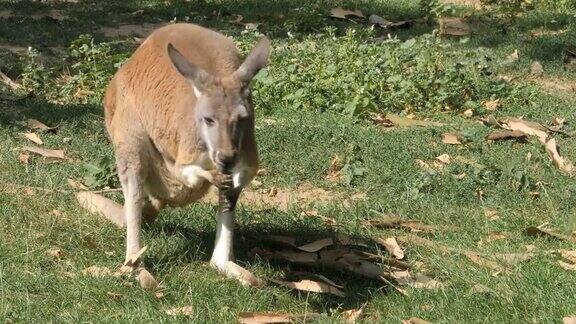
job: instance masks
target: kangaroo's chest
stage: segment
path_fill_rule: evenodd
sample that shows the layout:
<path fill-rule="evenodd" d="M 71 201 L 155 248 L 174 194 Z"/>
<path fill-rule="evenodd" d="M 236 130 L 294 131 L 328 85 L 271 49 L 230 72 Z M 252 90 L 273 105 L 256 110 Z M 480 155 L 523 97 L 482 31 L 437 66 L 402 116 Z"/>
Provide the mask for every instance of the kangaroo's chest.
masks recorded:
<path fill-rule="evenodd" d="M 173 164 L 158 156 L 150 167 L 146 183 L 146 188 L 149 194 L 169 205 L 174 206 L 180 206 L 188 204 L 201 199 L 207 192 L 211 184 L 204 178 L 198 175 L 197 180 L 193 185 L 185 184 L 178 175 L 175 170 Z M 211 162 L 207 153 L 202 153 L 196 161 L 188 166 L 192 176 L 203 171 L 209 171 L 215 168 L 212 162 Z"/>

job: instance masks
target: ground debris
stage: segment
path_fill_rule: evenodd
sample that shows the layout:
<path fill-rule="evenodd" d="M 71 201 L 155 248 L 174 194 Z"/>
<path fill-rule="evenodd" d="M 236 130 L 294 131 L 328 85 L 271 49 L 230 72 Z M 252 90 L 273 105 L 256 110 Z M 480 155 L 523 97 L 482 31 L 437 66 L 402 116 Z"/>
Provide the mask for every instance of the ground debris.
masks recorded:
<path fill-rule="evenodd" d="M 268 312 L 243 312 L 238 315 L 238 319 L 239 323 L 246 324 L 254 324 L 277 323 L 293 323 L 294 316 L 290 314 L 286 313 Z"/>

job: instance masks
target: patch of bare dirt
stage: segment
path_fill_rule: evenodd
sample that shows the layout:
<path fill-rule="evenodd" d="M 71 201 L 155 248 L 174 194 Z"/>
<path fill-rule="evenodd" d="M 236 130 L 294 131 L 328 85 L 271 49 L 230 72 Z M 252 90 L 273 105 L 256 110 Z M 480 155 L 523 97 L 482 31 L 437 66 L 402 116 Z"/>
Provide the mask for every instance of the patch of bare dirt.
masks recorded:
<path fill-rule="evenodd" d="M 476 9 L 481 9 L 482 7 L 482 5 L 480 0 L 442 0 L 443 3 L 455 5 L 468 6 L 472 7 Z"/>
<path fill-rule="evenodd" d="M 164 26 L 167 23 L 145 23 L 140 25 L 132 24 L 122 24 L 116 27 L 104 27 L 98 30 L 108 37 L 122 37 L 135 36 L 144 38 L 148 36 L 151 32 L 160 27 Z"/>
<path fill-rule="evenodd" d="M 0 44 L 0 50 L 4 50 L 17 54 L 22 54 L 26 53 L 28 49 L 26 47 L 18 46 L 7 44 Z"/>
<path fill-rule="evenodd" d="M 307 183 L 303 183 L 294 188 L 277 188 L 273 187 L 268 189 L 253 189 L 249 187 L 244 190 L 238 204 L 245 206 L 250 206 L 251 209 L 258 209 L 275 208 L 283 211 L 287 211 L 290 205 L 293 203 L 303 207 L 313 204 L 326 204 L 334 202 L 341 202 L 344 206 L 348 206 L 356 201 L 367 200 L 366 193 L 357 193 L 349 195 L 320 188 Z M 213 204 L 218 204 L 218 196 L 217 189 L 212 187 L 208 193 L 201 201 Z"/>
<path fill-rule="evenodd" d="M 548 78 L 544 77 L 534 81 L 539 85 L 545 90 L 552 91 L 556 91 L 572 93 L 576 93 L 576 80 L 572 80 L 555 78 Z"/>

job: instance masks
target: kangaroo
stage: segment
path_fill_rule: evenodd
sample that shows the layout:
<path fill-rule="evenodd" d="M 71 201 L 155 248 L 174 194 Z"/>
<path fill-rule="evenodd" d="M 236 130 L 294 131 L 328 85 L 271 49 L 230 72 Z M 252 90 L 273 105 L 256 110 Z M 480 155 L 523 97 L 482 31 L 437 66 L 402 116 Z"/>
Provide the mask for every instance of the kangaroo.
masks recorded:
<path fill-rule="evenodd" d="M 210 264 L 230 277 L 239 277 L 228 265 L 234 258 L 233 247 L 234 213 L 236 203 L 242 190 L 257 173 L 258 157 L 254 131 L 254 114 L 250 89 L 250 82 L 260 69 L 267 65 L 270 48 L 270 41 L 265 37 L 260 40 L 243 62 L 233 41 L 219 33 L 193 24 L 174 24 L 157 29 L 141 45 L 115 75 L 107 87 L 104 102 L 106 127 L 114 147 L 118 173 L 125 202 L 121 215 L 107 217 L 126 228 L 126 261 L 141 249 L 141 224 L 143 219 L 152 221 L 163 206 L 184 206 L 202 198 L 212 184 L 220 190 L 220 205 L 217 216 L 216 240 Z"/>

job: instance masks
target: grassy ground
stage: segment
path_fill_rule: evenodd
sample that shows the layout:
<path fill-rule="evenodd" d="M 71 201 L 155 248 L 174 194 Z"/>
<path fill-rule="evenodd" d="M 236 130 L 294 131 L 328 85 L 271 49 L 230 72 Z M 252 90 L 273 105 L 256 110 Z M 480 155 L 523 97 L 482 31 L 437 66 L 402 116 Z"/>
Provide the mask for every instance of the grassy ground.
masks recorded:
<path fill-rule="evenodd" d="M 12 10 L 12 14 L 1 18 L 0 44 L 37 48 L 48 72 L 22 62 L 18 55 L 2 49 L 1 70 L 28 86 L 33 95 L 24 98 L 0 100 L 0 317 L 8 321 L 173 321 L 163 309 L 193 305 L 192 320 L 200 322 L 233 322 L 242 311 L 283 311 L 295 314 L 321 313 L 320 322 L 336 321 L 342 310 L 365 306 L 366 322 L 396 322 L 414 315 L 435 322 L 559 322 L 563 317 L 576 313 L 576 273 L 560 268 L 550 250 L 574 249 L 574 243 L 530 237 L 522 234 L 524 228 L 549 222 L 549 227 L 569 235 L 576 229 L 576 182 L 553 167 L 543 147 L 533 138 L 527 143 L 508 142 L 487 143 L 484 138 L 491 129 L 476 120 L 486 115 L 524 117 L 547 125 L 556 116 L 567 118 L 566 131 L 574 131 L 575 92 L 569 90 L 576 82 L 576 68 L 563 65 L 563 49 L 576 46 L 576 11 L 565 8 L 539 9 L 522 16 L 515 23 L 500 24 L 494 16 L 458 6 L 456 15 L 467 16 L 475 29 L 466 41 L 442 37 L 434 47 L 422 43 L 437 25 L 419 23 L 407 29 L 369 31 L 360 21 L 328 19 L 328 9 L 340 5 L 396 20 L 421 18 L 418 1 L 324 1 L 304 5 L 297 1 L 231 1 L 165 2 L 143 1 L 58 3 L 32 2 L 0 2 L 0 10 Z M 94 278 L 80 275 L 82 270 L 93 265 L 116 268 L 123 259 L 124 232 L 79 208 L 65 180 L 69 178 L 83 179 L 85 163 L 113 156 L 104 128 L 99 96 L 115 67 L 107 66 L 125 58 L 136 45 L 131 37 L 106 37 L 99 28 L 124 23 L 183 21 L 187 18 L 233 36 L 245 51 L 259 35 L 232 22 L 234 13 L 244 16 L 244 22 L 260 22 L 259 32 L 272 36 L 274 51 L 269 72 L 256 83 L 257 134 L 264 174 L 258 179 L 264 188 L 295 188 L 304 182 L 344 196 L 365 192 L 367 198 L 349 205 L 338 202 L 308 206 L 294 204 L 287 210 L 273 208 L 264 210 L 243 206 L 238 213 L 237 261 L 261 276 L 280 277 L 288 266 L 251 258 L 248 252 L 263 235 L 279 233 L 312 239 L 333 235 L 335 231 L 365 237 L 403 235 L 402 229 L 378 230 L 363 227 L 360 221 L 391 213 L 439 226 L 440 230 L 429 238 L 439 244 L 476 251 L 488 257 L 495 254 L 526 252 L 526 245 L 534 245 L 535 256 L 529 261 L 513 265 L 509 273 L 497 275 L 456 253 L 443 254 L 430 248 L 403 244 L 409 263 L 424 262 L 427 274 L 444 283 L 442 290 L 408 289 L 408 297 L 375 282 L 340 273 L 324 272 L 345 286 L 346 297 L 298 293 L 271 286 L 258 291 L 225 279 L 206 265 L 214 237 L 214 205 L 200 203 L 186 208 L 165 210 L 158 221 L 144 230 L 144 239 L 150 249 L 145 258 L 148 268 L 165 287 L 163 299 L 114 277 Z M 401 78 L 418 85 L 428 65 L 412 68 L 411 62 L 430 60 L 446 67 L 462 58 L 471 73 L 459 80 L 450 79 L 432 95 L 418 99 L 415 86 L 370 88 L 395 70 Z M 28 165 L 19 162 L 20 147 L 29 144 L 21 134 L 26 129 L 15 122 L 30 117 L 59 127 L 58 133 L 40 133 L 46 147 L 63 148 L 71 159 L 59 164 L 32 156 Z M 392 112 L 444 122 L 445 126 L 385 129 L 369 122 L 369 112 Z M 63 60 L 60 53 L 82 34 L 93 34 L 97 42 L 112 42 L 109 50 L 96 46 L 96 53 Z M 337 153 L 350 168 L 364 171 L 349 183 L 326 181 L 331 160 Z M 486 168 L 455 162 L 433 172 L 422 169 L 414 160 L 430 161 L 444 153 L 478 162 Z M 450 109 L 428 104 L 462 83 L 474 88 L 478 97 L 462 98 L 454 94 Z M 375 73 L 356 72 L 374 64 L 389 48 L 391 61 L 402 62 Z M 563 155 L 576 162 L 576 144 L 572 138 L 554 134 Z M 441 143 L 442 132 L 461 132 L 469 141 L 466 145 L 452 146 Z M 327 227 L 319 217 L 301 217 L 302 210 L 312 209 L 339 222 L 336 228 Z M 67 17 L 61 21 L 45 18 L 34 20 L 31 15 L 59 8 Z M 481 102 L 491 96 L 502 97 L 502 106 L 493 113 L 483 109 Z M 492 58 L 482 61 L 491 72 L 487 75 L 464 58 L 480 54 Z M 58 83 L 43 78 L 53 78 L 76 59 L 83 63 Z M 539 60 L 544 67 L 544 77 L 536 78 L 529 73 L 532 60 Z M 515 78 L 504 90 L 495 90 L 497 74 Z M 389 33 L 400 40 L 379 45 L 371 39 Z M 479 245 L 479 241 L 495 231 L 504 234 L 503 239 Z M 476 294 L 469 291 L 477 283 L 491 288 L 491 293 Z M 518 48 L 520 60 L 504 65 L 505 57 Z M 66 254 L 57 259 L 46 252 L 57 247 Z M 488 220 L 485 209 L 496 210 L 500 219 Z M 470 106 L 475 116 L 467 119 L 460 113 Z M 349 109 L 347 98 L 365 102 Z M 68 191 L 64 193 L 30 189 L 26 186 Z M 415 37 L 419 41 L 411 48 L 403 42 Z M 330 77 L 330 63 L 342 69 Z M 544 30 L 544 35 L 529 36 L 534 29 Z M 302 88 L 309 89 L 300 93 L 301 97 L 288 96 Z M 108 291 L 123 295 L 118 299 L 109 298 Z M 78 95 L 77 89 L 93 91 L 87 95 Z M 453 177 L 465 173 L 463 180 Z M 67 81 L 73 89 L 64 89 Z"/>

